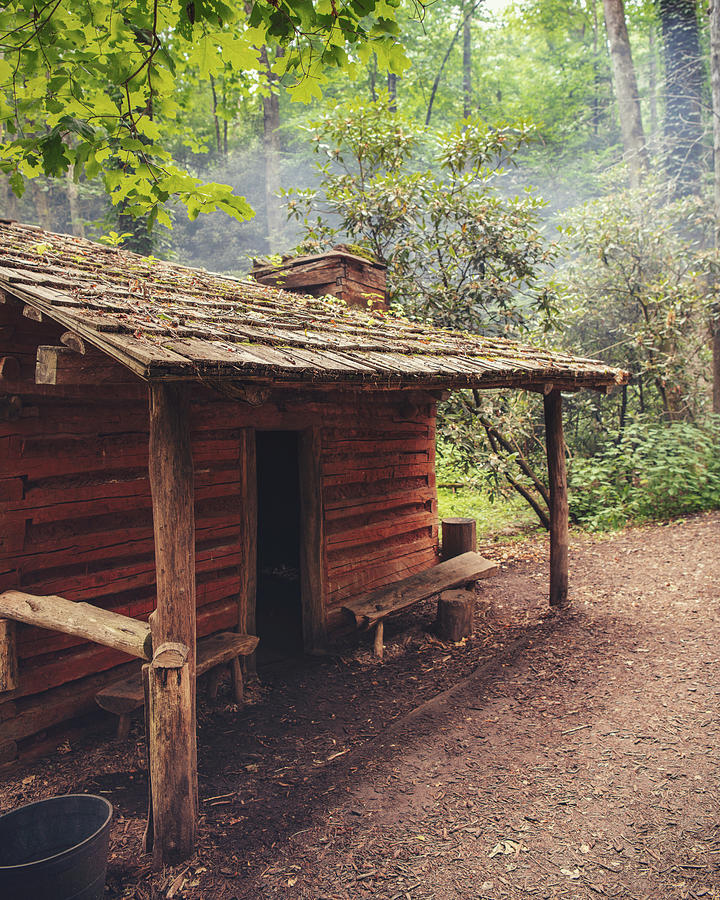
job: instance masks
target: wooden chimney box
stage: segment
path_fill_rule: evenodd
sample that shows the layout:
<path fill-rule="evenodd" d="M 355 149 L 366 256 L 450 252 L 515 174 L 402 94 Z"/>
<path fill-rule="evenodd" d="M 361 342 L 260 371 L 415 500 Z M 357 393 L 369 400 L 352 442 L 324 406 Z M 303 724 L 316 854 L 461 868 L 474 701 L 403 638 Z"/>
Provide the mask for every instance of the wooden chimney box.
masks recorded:
<path fill-rule="evenodd" d="M 250 274 L 258 283 L 280 287 L 289 291 L 320 296 L 329 294 L 344 300 L 348 305 L 366 308 L 388 310 L 386 291 L 386 268 L 383 264 L 354 254 L 344 245 L 338 245 L 326 253 L 294 257 L 284 257 L 281 265 L 271 265 L 264 259 L 256 259 Z"/>

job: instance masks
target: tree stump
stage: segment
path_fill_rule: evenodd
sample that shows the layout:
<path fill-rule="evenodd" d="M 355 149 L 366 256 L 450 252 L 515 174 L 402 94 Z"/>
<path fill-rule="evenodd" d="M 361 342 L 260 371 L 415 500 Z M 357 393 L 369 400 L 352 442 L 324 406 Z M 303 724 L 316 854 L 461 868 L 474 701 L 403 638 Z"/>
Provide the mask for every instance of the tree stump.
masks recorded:
<path fill-rule="evenodd" d="M 475 599 L 474 592 L 463 590 L 454 590 L 441 593 L 438 603 L 437 628 L 439 637 L 443 640 L 456 642 L 472 633 Z"/>
<path fill-rule="evenodd" d="M 447 560 L 467 552 L 476 551 L 477 547 L 476 534 L 476 521 L 471 518 L 444 518 L 442 522 L 442 560 Z"/>

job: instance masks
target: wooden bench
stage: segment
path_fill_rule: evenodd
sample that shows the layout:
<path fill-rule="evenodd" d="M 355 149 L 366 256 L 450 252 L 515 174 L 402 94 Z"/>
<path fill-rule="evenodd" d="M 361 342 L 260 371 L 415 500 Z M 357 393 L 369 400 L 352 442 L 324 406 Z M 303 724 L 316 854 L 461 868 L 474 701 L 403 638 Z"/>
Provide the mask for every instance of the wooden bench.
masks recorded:
<path fill-rule="evenodd" d="M 403 610 L 440 592 L 461 586 L 498 572 L 499 565 L 471 551 L 450 559 L 422 572 L 412 575 L 388 587 L 379 588 L 365 594 L 342 606 L 343 611 L 354 618 L 356 626 L 360 629 L 375 627 L 374 652 L 381 659 L 383 654 L 383 622 L 385 617 L 392 613 Z"/>
<path fill-rule="evenodd" d="M 241 706 L 243 702 L 243 680 L 239 657 L 253 654 L 260 640 L 255 636 L 229 632 L 220 632 L 197 641 L 196 677 L 212 670 L 211 680 L 208 689 L 208 694 L 212 700 L 216 696 L 222 667 L 230 664 L 235 701 Z M 123 739 L 129 734 L 131 713 L 144 705 L 144 693 L 141 669 L 132 675 L 106 686 L 96 696 L 96 701 L 101 708 L 119 716 L 117 735 Z"/>

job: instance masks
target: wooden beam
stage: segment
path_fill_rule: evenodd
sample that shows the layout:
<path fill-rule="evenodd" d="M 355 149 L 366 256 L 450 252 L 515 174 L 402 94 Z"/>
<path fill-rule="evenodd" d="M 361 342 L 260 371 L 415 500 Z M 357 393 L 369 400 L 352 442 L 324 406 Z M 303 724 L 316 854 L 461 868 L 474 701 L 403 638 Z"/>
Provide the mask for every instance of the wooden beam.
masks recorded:
<path fill-rule="evenodd" d="M 321 464 L 322 450 L 320 428 L 312 428 L 301 431 L 299 438 L 299 473 L 301 525 L 300 530 L 300 566 L 303 640 L 305 652 L 311 653 L 324 650 L 327 642 L 325 611 L 325 549 Z"/>
<path fill-rule="evenodd" d="M 562 417 L 562 400 L 560 390 L 554 389 L 544 397 L 544 406 L 550 501 L 550 576 L 549 602 L 551 606 L 564 607 L 568 602 L 568 539 L 569 517 L 565 452 Z"/>
<path fill-rule="evenodd" d="M 197 814 L 197 770 L 195 684 L 196 624 L 194 483 L 187 396 L 183 389 L 163 384 L 150 384 L 150 405 L 149 473 L 153 508 L 157 594 L 157 608 L 151 617 L 154 646 L 159 647 L 167 642 L 184 644 L 188 650 L 187 660 L 179 669 L 169 669 L 153 662 L 149 670 L 150 712 L 149 744 L 153 810 L 153 851 L 155 865 L 173 864 L 190 856 L 194 851 Z"/>
<path fill-rule="evenodd" d="M 16 626 L 13 620 L 2 618 L 0 622 L 0 692 L 10 691 L 18 687 L 19 682 L 17 652 L 16 647 Z"/>
<path fill-rule="evenodd" d="M 43 318 L 41 311 L 30 305 L 24 305 L 22 313 L 24 317 L 33 321 L 42 322 Z"/>
<path fill-rule="evenodd" d="M 135 382 L 137 377 L 120 364 L 98 351 L 82 353 L 68 346 L 50 346 L 44 345 L 37 348 L 35 381 L 37 384 L 74 385 L 125 384 Z"/>
<path fill-rule="evenodd" d="M 105 610 L 84 602 L 75 603 L 59 596 L 35 596 L 19 591 L 11 590 L 0 594 L 0 616 L 42 628 L 68 634 L 101 644 L 142 659 L 152 659 L 152 643 L 150 627 L 147 623 L 129 617 Z"/>

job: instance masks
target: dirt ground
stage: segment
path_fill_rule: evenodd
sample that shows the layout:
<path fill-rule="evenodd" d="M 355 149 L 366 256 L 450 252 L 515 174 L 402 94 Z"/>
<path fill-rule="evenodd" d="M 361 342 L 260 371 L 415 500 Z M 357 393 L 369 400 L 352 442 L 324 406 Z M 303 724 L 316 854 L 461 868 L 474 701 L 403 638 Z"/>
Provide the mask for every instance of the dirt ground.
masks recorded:
<path fill-rule="evenodd" d="M 143 735 L 137 722 L 128 742 L 115 741 L 109 723 L 101 734 L 62 743 L 54 757 L 30 761 L 4 773 L 0 809 L 54 794 L 80 790 L 105 794 L 115 806 L 107 894 L 110 898 L 219 898 L 445 900 L 449 898 L 720 898 L 720 785 L 718 767 L 720 665 L 720 513 L 595 538 L 575 532 L 571 542 L 571 608 L 555 616 L 547 611 L 547 549 L 544 537 L 481 547 L 483 554 L 502 560 L 501 573 L 479 586 L 474 637 L 457 645 L 440 644 L 432 635 L 433 603 L 388 622 L 386 659 L 380 664 L 369 654 L 369 640 L 328 659 L 304 660 L 263 671 L 247 708 L 238 711 L 226 698 L 211 710 L 201 700 L 199 744 L 201 815 L 198 855 L 187 864 L 155 874 L 139 849 L 146 805 Z"/>

